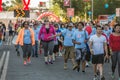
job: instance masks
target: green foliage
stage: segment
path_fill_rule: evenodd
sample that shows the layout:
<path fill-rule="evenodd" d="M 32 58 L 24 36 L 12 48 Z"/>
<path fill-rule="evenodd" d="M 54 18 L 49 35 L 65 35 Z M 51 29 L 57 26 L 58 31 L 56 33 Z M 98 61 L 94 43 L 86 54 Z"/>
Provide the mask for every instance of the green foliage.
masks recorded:
<path fill-rule="evenodd" d="M 107 14 L 105 15 L 109 14 L 107 15 L 114 14 L 115 14 L 115 10 L 116 8 L 120 8 L 120 1 L 116 0 L 93 0 L 94 2 L 94 18 L 97 18 L 99 14 L 100 15 L 104 15 Z M 71 7 L 74 8 L 75 8 L 75 15 L 80 16 L 84 16 L 85 12 L 91 11 L 92 6 L 91 1 L 91 0 L 88 2 L 83 2 L 83 0 L 71 0 Z M 67 11 L 65 10 L 69 7 L 65 7 L 63 4 L 63 1 L 65 0 L 53 0 L 53 4 L 57 3 L 58 5 L 59 3 L 60 8 L 64 10 L 65 13 Z M 104 7 L 104 6 L 106 3 L 110 6 L 107 8 Z"/>

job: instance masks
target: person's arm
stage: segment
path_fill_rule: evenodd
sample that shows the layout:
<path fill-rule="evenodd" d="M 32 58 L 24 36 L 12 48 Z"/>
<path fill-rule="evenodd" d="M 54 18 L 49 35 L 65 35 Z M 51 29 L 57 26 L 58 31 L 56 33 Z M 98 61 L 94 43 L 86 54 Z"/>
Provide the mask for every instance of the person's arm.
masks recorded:
<path fill-rule="evenodd" d="M 93 46 L 93 41 L 90 41 L 89 45 L 90 51 L 92 55 L 94 54 L 92 46 Z"/>
<path fill-rule="evenodd" d="M 107 42 L 104 42 L 105 51 L 105 55 L 108 59 L 108 51 Z"/>
<path fill-rule="evenodd" d="M 72 41 L 75 45 L 76 44 L 80 45 L 81 43 L 76 41 L 76 36 L 75 31 L 72 37 Z"/>

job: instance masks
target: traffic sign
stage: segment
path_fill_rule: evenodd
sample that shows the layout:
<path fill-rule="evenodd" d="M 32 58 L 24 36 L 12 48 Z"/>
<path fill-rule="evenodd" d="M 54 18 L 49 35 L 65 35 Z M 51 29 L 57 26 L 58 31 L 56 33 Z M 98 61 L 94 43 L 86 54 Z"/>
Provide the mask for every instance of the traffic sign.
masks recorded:
<path fill-rule="evenodd" d="M 120 17 L 120 8 L 116 8 L 116 17 Z"/>
<path fill-rule="evenodd" d="M 30 17 L 30 11 L 29 10 L 25 10 L 17 9 L 15 10 L 14 11 L 14 17 Z"/>
<path fill-rule="evenodd" d="M 67 17 L 73 17 L 74 15 L 74 8 L 67 8 Z"/>

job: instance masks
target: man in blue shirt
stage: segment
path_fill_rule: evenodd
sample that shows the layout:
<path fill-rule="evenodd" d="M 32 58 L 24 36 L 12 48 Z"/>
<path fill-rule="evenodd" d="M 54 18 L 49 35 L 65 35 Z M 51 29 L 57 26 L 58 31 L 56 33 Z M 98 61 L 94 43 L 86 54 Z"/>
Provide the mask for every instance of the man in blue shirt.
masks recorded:
<path fill-rule="evenodd" d="M 38 40 L 39 28 L 36 27 L 39 25 L 35 24 L 34 25 L 33 27 L 35 39 L 35 45 L 33 47 L 33 52 L 32 57 L 35 57 L 33 56 L 38 57 Z"/>
<path fill-rule="evenodd" d="M 64 56 L 64 68 L 66 71 L 67 67 L 67 61 L 70 57 L 71 58 L 73 65 L 73 70 L 77 68 L 77 64 L 75 62 L 75 54 L 74 45 L 72 41 L 72 37 L 74 32 L 72 29 L 73 25 L 71 22 L 68 26 L 68 29 L 66 29 L 63 31 L 62 32 L 62 33 L 64 37 L 64 43 L 63 43 L 65 51 Z"/>
<path fill-rule="evenodd" d="M 85 60 L 86 52 L 86 45 L 88 37 L 88 33 L 84 30 L 83 31 L 84 24 L 81 22 L 79 22 L 78 25 L 78 29 L 75 33 L 74 31 L 74 35 L 72 37 L 74 45 L 75 43 L 76 55 L 76 59 L 78 66 L 77 71 L 79 72 L 80 66 L 80 62 L 82 59 L 82 72 L 85 72 L 85 70 L 86 58 Z"/>

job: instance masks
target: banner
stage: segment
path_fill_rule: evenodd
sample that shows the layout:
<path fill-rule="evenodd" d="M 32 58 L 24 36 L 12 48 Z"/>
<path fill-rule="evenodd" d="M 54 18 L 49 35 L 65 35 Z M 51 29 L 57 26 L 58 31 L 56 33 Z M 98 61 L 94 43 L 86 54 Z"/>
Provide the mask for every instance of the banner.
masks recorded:
<path fill-rule="evenodd" d="M 30 3 L 30 0 L 28 0 L 26 3 L 26 0 L 23 0 L 24 6 L 23 10 L 29 10 L 29 7 L 28 7 Z"/>
<path fill-rule="evenodd" d="M 0 0 L 0 13 L 2 10 L 2 0 Z"/>
<path fill-rule="evenodd" d="M 64 0 L 64 6 L 70 6 L 70 0 Z"/>
<path fill-rule="evenodd" d="M 85 2 L 89 2 L 91 0 L 82 0 Z"/>
<path fill-rule="evenodd" d="M 40 7 L 46 7 L 46 2 L 39 2 Z"/>
<path fill-rule="evenodd" d="M 67 8 L 67 17 L 73 17 L 74 15 L 74 8 Z"/>
<path fill-rule="evenodd" d="M 120 8 L 116 8 L 116 17 L 120 17 Z"/>

